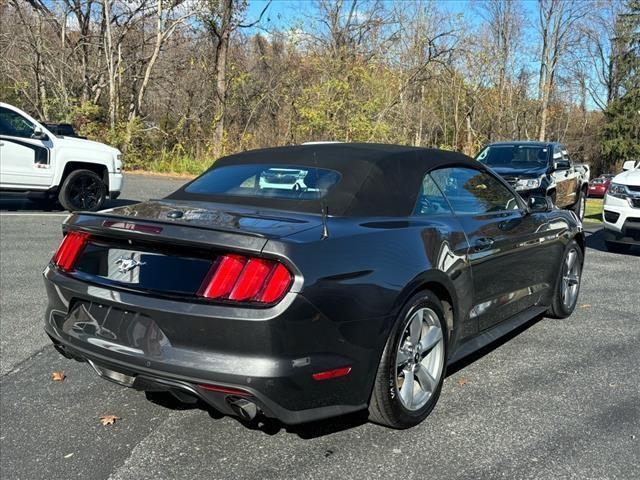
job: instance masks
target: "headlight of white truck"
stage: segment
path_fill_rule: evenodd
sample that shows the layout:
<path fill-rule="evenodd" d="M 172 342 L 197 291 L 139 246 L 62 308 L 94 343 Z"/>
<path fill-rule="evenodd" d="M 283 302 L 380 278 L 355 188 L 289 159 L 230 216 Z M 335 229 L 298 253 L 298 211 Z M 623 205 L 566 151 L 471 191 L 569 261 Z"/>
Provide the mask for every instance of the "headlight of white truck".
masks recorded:
<path fill-rule="evenodd" d="M 118 173 L 122 171 L 122 167 L 123 163 L 122 162 L 122 153 L 118 153 L 116 156 L 114 163 L 114 169 L 116 173 Z"/>
<path fill-rule="evenodd" d="M 627 192 L 626 188 L 624 185 L 615 183 L 611 183 L 607 191 L 607 194 L 618 198 L 625 199 L 626 199 L 628 195 Z"/>
<path fill-rule="evenodd" d="M 534 189 L 539 187 L 540 185 L 540 179 L 539 179 L 533 178 L 535 179 L 520 179 L 516 181 L 515 188 L 518 191 Z"/>

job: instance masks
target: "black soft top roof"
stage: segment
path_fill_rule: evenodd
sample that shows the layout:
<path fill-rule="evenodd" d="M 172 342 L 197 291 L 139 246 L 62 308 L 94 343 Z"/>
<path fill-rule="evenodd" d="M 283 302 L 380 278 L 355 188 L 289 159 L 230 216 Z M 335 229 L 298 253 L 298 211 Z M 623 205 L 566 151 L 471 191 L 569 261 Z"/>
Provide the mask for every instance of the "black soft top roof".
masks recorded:
<path fill-rule="evenodd" d="M 329 215 L 348 216 L 408 216 L 413 211 L 424 175 L 431 170 L 447 166 L 464 166 L 484 170 L 484 165 L 461 153 L 432 149 L 382 144 L 350 143 L 326 143 L 270 148 L 248 151 L 220 158 L 205 174 L 223 166 L 249 164 L 267 164 L 271 166 L 300 166 L 336 170 L 343 177 L 322 199 L 323 205 L 329 208 Z M 215 195 L 206 195 L 186 192 L 187 184 L 167 198 L 183 200 L 215 201 L 313 213 L 320 213 L 319 200 L 303 200 L 283 198 Z"/>

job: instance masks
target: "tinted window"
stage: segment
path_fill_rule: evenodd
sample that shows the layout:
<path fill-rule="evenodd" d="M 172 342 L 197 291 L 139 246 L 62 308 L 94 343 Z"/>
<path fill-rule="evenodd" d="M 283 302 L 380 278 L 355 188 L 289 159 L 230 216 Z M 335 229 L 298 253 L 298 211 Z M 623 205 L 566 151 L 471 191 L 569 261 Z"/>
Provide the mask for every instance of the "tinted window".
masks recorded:
<path fill-rule="evenodd" d="M 504 185 L 491 175 L 477 170 L 465 168 L 444 168 L 431 173 L 434 180 L 443 192 L 456 214 L 478 214 L 518 209 L 519 205 L 516 198 Z"/>
<path fill-rule="evenodd" d="M 427 174 L 424 178 L 421 187 L 415 211 L 414 212 L 415 215 L 430 215 L 446 213 L 451 213 L 451 210 L 446 200 L 438 187 L 432 178 Z"/>
<path fill-rule="evenodd" d="M 486 165 L 494 167 L 497 166 L 542 166 L 547 164 L 549 156 L 549 150 L 546 146 L 526 145 L 493 145 L 485 148 L 475 159 Z"/>
<path fill-rule="evenodd" d="M 210 195 L 225 195 L 255 197 L 289 198 L 303 200 L 311 200 L 321 198 L 340 181 L 340 173 L 331 170 L 308 167 L 282 166 L 263 164 L 231 165 L 211 169 L 185 188 L 186 193 Z"/>
<path fill-rule="evenodd" d="M 10 136 L 30 138 L 34 130 L 34 125 L 26 119 L 14 111 L 4 108 L 0 108 L 0 134 Z"/>

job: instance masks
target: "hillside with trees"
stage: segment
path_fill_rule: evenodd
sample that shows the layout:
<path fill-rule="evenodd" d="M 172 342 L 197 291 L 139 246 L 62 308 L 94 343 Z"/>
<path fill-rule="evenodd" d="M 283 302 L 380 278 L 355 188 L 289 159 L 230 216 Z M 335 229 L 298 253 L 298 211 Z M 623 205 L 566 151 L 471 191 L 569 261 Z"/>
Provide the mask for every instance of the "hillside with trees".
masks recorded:
<path fill-rule="evenodd" d="M 541 0 L 534 2 L 499 0 L 469 0 L 457 11 L 445 2 L 427 1 L 333 0 L 287 3 L 292 13 L 285 17 L 274 13 L 275 2 L 243 0 L 0 0 L 0 99 L 24 109 L 40 119 L 73 123 L 83 135 L 113 144 L 125 153 L 125 168 L 198 173 L 223 154 L 254 148 L 323 140 L 386 142 L 458 150 L 473 155 L 486 142 L 515 139 L 565 141 L 577 160 L 590 163 L 596 173 L 612 171 L 624 160 L 640 158 L 640 0 Z"/>

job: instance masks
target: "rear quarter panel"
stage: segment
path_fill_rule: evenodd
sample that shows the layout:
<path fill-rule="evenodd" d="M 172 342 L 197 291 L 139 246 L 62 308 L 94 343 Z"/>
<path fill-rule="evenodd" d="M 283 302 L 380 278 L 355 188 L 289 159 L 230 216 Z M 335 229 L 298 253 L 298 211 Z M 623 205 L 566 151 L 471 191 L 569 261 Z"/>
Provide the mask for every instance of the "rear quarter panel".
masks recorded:
<path fill-rule="evenodd" d="M 300 293 L 335 325 L 338 341 L 347 347 L 358 347 L 368 361 L 377 362 L 398 313 L 408 298 L 428 282 L 437 282 L 446 288 L 453 300 L 455 313 L 454 334 L 464 336 L 474 333 L 477 326 L 464 323 L 471 305 L 472 291 L 471 273 L 466 260 L 468 245 L 466 238 L 455 218 L 442 217 L 426 220 L 370 219 L 351 219 L 331 218 L 329 224 L 329 237 L 321 240 L 321 228 L 315 228 L 285 239 L 268 241 L 263 250 L 266 254 L 284 257 L 298 269 L 302 278 Z"/>

